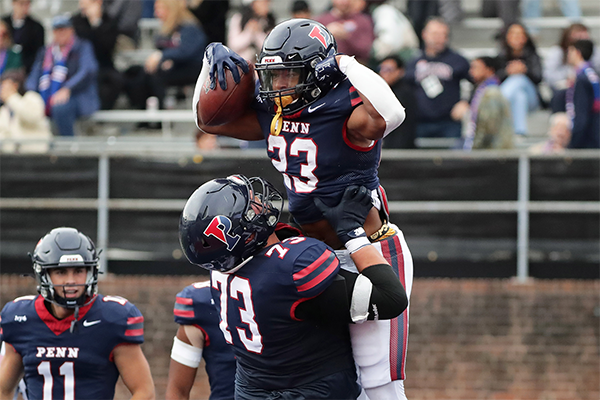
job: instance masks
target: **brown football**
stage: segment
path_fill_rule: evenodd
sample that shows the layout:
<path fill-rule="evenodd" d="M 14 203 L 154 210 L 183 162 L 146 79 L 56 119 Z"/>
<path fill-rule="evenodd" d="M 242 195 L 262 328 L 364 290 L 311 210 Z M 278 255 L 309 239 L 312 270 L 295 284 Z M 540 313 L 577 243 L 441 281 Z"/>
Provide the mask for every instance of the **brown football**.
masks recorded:
<path fill-rule="evenodd" d="M 239 66 L 238 69 L 241 77 L 240 82 L 236 84 L 229 69 L 225 69 L 225 75 L 227 83 L 227 90 L 222 90 L 218 82 L 214 90 L 210 90 L 210 77 L 207 78 L 202 87 L 197 105 L 198 117 L 203 124 L 209 126 L 215 126 L 222 125 L 235 120 L 243 115 L 250 103 L 255 91 L 255 78 L 253 65 L 249 63 L 249 72 L 244 74 Z"/>

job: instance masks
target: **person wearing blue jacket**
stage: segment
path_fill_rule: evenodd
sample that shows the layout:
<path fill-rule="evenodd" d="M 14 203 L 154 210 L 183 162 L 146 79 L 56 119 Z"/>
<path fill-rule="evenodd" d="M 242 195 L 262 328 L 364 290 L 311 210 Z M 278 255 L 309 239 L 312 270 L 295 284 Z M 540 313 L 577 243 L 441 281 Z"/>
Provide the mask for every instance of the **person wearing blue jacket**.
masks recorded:
<path fill-rule="evenodd" d="M 593 51 L 593 42 L 589 40 L 578 40 L 568 48 L 567 60 L 576 70 L 576 79 L 572 86 L 567 89 L 566 96 L 566 110 L 572 121 L 572 131 L 571 140 L 568 147 L 572 149 L 591 148 L 600 148 L 600 84 L 598 74 L 590 65 L 589 61 Z"/>
<path fill-rule="evenodd" d="M 425 26 L 422 35 L 424 43 L 424 48 L 422 54 L 418 55 L 407 64 L 405 79 L 414 86 L 414 92 L 416 100 L 415 108 L 417 115 L 416 138 L 432 137 L 461 138 L 462 122 L 457 114 L 461 99 L 460 84 L 461 80 L 470 80 L 469 71 L 470 66 L 468 61 L 458 53 L 448 47 L 450 30 L 449 25 L 442 19 L 437 17 L 429 20 Z"/>
<path fill-rule="evenodd" d="M 58 15 L 52 19 L 53 41 L 49 45 L 39 50 L 31 72 L 25 84 L 26 90 L 39 92 L 45 103 L 46 114 L 51 118 L 61 136 L 74 136 L 74 123 L 77 118 L 90 115 L 99 109 L 99 103 L 97 83 L 98 66 L 91 43 L 76 36 L 69 15 Z"/>

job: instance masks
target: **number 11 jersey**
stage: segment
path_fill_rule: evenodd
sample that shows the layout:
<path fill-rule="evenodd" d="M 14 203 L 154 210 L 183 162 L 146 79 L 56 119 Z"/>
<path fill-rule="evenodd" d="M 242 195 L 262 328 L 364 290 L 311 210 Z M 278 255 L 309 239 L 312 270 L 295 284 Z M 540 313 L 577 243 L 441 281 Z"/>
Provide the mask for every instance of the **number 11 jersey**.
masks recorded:
<path fill-rule="evenodd" d="M 27 388 L 27 395 L 30 400 L 39 399 L 47 400 L 100 399 L 114 399 L 115 387 L 119 374 L 113 359 L 113 350 L 116 346 L 124 344 L 141 344 L 143 340 L 143 315 L 132 303 L 121 297 L 99 295 L 88 305 L 80 308 L 78 320 L 73 333 L 69 332 L 73 315 L 61 320 L 56 319 L 47 309 L 42 296 L 24 296 L 6 304 L 1 314 L 1 339 L 12 346 L 22 356 L 24 368 L 24 378 Z M 7 347 L 6 351 L 14 351 Z"/>

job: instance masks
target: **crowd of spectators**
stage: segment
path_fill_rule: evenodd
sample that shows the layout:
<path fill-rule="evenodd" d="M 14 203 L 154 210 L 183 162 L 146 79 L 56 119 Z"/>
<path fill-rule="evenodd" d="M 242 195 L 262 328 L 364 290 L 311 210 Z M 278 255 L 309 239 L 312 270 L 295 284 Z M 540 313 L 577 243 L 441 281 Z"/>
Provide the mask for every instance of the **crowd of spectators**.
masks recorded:
<path fill-rule="evenodd" d="M 290 0 L 289 16 L 300 18 L 312 18 L 324 24 L 336 38 L 340 52 L 355 56 L 357 60 L 380 73 L 406 108 L 407 120 L 384 140 L 384 148 L 415 148 L 419 138 L 456 138 L 456 148 L 467 150 L 483 148 L 513 148 L 531 133 L 527 124 L 531 112 L 542 107 L 561 116 L 550 121 L 570 119 L 569 133 L 544 148 L 551 149 L 568 137 L 567 148 L 598 148 L 600 101 L 597 72 L 600 67 L 600 51 L 594 51 L 588 28 L 580 22 L 581 10 L 578 0 L 561 0 L 559 4 L 564 15 L 573 21 L 556 44 L 541 57 L 535 44 L 537 32 L 527 21 L 540 16 L 540 0 L 483 0 L 481 12 L 483 16 L 502 18 L 505 28 L 497 34 L 497 56 L 481 56 L 468 60 L 449 44 L 452 26 L 463 18 L 460 0 L 407 0 L 405 11 L 385 0 L 332 0 L 325 11 L 316 14 L 307 0 Z M 255 62 L 264 38 L 282 17 L 274 14 L 270 0 L 242 0 L 234 10 L 229 0 L 147 0 L 136 2 L 121 0 L 79 0 L 79 10 L 72 15 L 57 14 L 51 21 L 51 32 L 45 32 L 42 24 L 30 15 L 31 0 L 12 0 L 12 9 L 0 22 L 0 139 L 5 141 L 13 131 L 15 139 L 34 131 L 47 138 L 49 125 L 55 135 L 74 136 L 74 121 L 100 110 L 119 108 L 145 109 L 149 98 L 157 98 L 159 108 L 168 108 L 167 89 L 174 88 L 182 99 L 186 97 L 185 88 L 193 85 L 201 68 L 203 50 L 209 42 L 222 42 L 251 62 Z M 121 50 L 140 46 L 138 23 L 141 16 L 157 18 L 161 28 L 154 40 L 154 51 L 140 64 L 117 69 L 114 55 Z M 19 115 L 20 104 L 43 105 L 41 116 L 34 121 Z M 212 149 L 219 143 L 205 136 L 200 142 Z M 470 82 L 471 93 L 465 97 L 465 81 Z M 551 91 L 539 90 L 542 85 Z"/>

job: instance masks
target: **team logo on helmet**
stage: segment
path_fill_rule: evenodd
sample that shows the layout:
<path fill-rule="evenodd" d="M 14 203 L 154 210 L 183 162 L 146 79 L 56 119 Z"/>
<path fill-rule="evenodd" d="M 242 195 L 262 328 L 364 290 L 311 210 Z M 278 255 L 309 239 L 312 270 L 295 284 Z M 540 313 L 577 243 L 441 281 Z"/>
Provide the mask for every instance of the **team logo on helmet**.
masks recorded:
<path fill-rule="evenodd" d="M 309 37 L 317 40 L 320 41 L 323 46 L 323 47 L 327 48 L 327 45 L 325 37 L 322 32 L 319 26 L 314 26 L 309 34 Z"/>
<path fill-rule="evenodd" d="M 232 227 L 232 223 L 230 219 L 224 216 L 215 216 L 210 223 L 203 233 L 207 236 L 213 236 L 227 246 L 227 250 L 231 251 L 235 247 L 239 241 L 241 237 L 238 235 L 232 236 L 230 233 Z"/>

